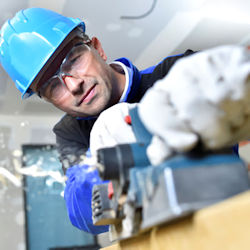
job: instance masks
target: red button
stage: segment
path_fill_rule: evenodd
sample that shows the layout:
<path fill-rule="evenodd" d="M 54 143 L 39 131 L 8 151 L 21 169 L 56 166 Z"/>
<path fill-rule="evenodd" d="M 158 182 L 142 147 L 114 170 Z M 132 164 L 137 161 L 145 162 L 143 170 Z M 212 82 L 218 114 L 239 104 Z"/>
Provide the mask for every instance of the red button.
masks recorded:
<path fill-rule="evenodd" d="M 111 180 L 108 184 L 108 198 L 111 200 L 114 194 L 113 186 Z"/>
<path fill-rule="evenodd" d="M 125 122 L 130 125 L 132 124 L 132 121 L 130 116 L 128 115 L 124 117 Z"/>

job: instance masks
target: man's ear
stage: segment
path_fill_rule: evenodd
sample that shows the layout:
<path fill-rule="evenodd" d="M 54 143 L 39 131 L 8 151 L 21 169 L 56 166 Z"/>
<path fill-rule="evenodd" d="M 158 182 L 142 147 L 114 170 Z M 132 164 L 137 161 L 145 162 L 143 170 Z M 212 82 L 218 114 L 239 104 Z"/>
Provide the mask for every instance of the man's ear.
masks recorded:
<path fill-rule="evenodd" d="M 99 54 L 103 59 L 105 62 L 107 59 L 107 57 L 102 47 L 101 43 L 97 37 L 93 37 L 91 40 L 91 45 L 96 49 Z"/>

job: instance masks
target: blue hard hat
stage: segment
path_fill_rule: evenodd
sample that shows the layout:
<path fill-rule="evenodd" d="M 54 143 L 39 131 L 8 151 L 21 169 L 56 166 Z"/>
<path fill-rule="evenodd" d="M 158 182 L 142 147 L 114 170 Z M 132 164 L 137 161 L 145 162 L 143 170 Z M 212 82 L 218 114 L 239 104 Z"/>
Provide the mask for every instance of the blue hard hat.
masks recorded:
<path fill-rule="evenodd" d="M 38 8 L 29 8 L 18 12 L 12 19 L 6 21 L 2 27 L 0 33 L 0 60 L 3 67 L 15 83 L 17 87 L 22 94 L 22 98 L 26 98 L 33 94 L 33 93 L 29 87 L 48 60 L 72 30 L 80 25 L 85 33 L 85 25 L 80 19 L 68 18 L 48 9 Z"/>

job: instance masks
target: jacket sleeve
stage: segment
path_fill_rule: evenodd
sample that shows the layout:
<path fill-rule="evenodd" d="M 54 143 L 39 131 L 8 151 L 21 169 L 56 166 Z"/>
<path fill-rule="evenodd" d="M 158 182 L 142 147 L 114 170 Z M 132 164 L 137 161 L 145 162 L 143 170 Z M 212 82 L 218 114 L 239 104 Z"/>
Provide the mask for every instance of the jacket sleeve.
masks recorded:
<path fill-rule="evenodd" d="M 155 67 L 151 75 L 152 81 L 154 82 L 159 79 L 161 79 L 168 74 L 168 73 L 172 67 L 175 63 L 177 61 L 182 58 L 186 57 L 195 53 L 195 52 L 191 50 L 186 50 L 185 53 L 177 55 L 175 55 L 167 57 L 158 64 Z"/>
<path fill-rule="evenodd" d="M 59 155 L 59 160 L 61 161 L 64 174 L 68 168 L 72 166 L 77 164 L 83 160 L 87 151 L 89 147 L 89 138 L 90 132 L 95 121 L 89 120 L 91 121 L 85 120 L 77 120 L 76 118 L 66 115 L 54 126 L 53 131 L 56 135 L 56 140 L 57 148 Z"/>

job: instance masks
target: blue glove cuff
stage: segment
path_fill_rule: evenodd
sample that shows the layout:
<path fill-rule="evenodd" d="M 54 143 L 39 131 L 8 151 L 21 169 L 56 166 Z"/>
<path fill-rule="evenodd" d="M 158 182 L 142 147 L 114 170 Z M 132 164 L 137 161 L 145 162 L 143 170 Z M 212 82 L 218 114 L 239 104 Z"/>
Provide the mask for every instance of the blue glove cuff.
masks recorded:
<path fill-rule="evenodd" d="M 92 193 L 92 189 L 94 185 L 104 183 L 100 178 L 97 170 L 90 170 L 90 167 L 87 165 L 77 165 L 72 167 L 67 170 L 66 175 L 68 178 L 66 182 L 66 186 L 64 192 L 64 199 L 65 199 L 69 217 L 73 225 L 82 230 L 94 234 L 99 234 L 108 231 L 109 226 L 94 226 L 92 220 L 92 211 L 91 207 Z"/>

